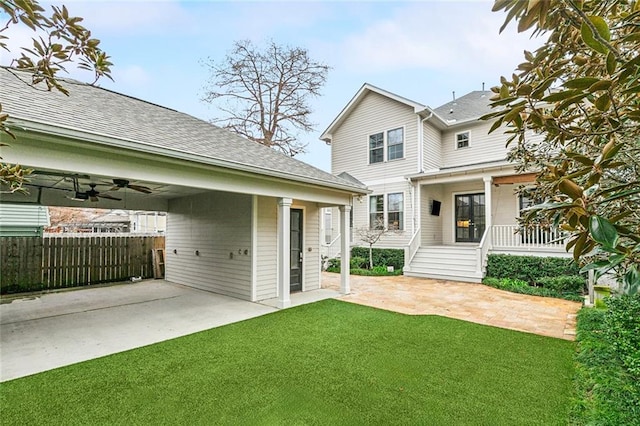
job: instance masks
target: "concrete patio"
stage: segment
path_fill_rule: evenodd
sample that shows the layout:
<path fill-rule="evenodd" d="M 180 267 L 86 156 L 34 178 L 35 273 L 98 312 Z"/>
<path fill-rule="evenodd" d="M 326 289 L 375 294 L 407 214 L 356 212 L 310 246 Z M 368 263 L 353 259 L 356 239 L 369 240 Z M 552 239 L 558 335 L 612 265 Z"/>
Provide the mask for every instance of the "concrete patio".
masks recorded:
<path fill-rule="evenodd" d="M 581 306 L 580 303 L 565 300 L 517 294 L 478 284 L 467 283 L 400 276 L 380 277 L 372 277 L 351 275 L 351 294 L 340 298 L 345 301 L 412 315 L 439 315 L 487 325 L 569 340 L 575 340 L 576 315 Z M 340 274 L 324 272 L 322 282 L 324 288 L 338 290 L 340 285 Z"/>
<path fill-rule="evenodd" d="M 136 283 L 119 283 L 115 285 L 89 287 L 53 293 L 14 298 L 3 298 L 0 308 L 0 382 L 159 342 L 277 311 L 274 299 L 261 304 L 249 302 L 160 280 L 146 280 Z M 337 296 L 336 292 L 329 290 L 292 294 L 292 306 Z"/>

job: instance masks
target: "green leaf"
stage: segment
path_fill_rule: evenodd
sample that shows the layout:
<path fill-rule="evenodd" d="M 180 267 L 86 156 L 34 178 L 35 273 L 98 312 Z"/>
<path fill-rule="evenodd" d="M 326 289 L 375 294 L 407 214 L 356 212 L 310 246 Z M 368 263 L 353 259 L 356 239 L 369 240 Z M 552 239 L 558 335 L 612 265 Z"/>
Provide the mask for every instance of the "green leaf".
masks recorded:
<path fill-rule="evenodd" d="M 609 52 L 606 59 L 606 65 L 607 71 L 609 75 L 613 75 L 616 69 L 617 65 L 617 64 L 615 56 L 612 52 Z"/>
<path fill-rule="evenodd" d="M 601 16 L 593 15 L 588 17 L 591 23 L 595 26 L 599 36 L 607 41 L 611 41 L 611 36 L 609 28 L 607 23 Z"/>
<path fill-rule="evenodd" d="M 577 78 L 564 83 L 564 87 L 571 89 L 586 89 L 590 87 L 594 84 L 600 81 L 600 79 L 592 77 L 585 77 L 581 78 Z"/>
<path fill-rule="evenodd" d="M 585 44 L 594 50 L 600 53 L 607 54 L 609 50 L 602 44 L 597 40 L 596 40 L 590 27 L 584 22 L 581 26 L 581 37 Z"/>
<path fill-rule="evenodd" d="M 589 232 L 594 240 L 606 248 L 615 248 L 619 238 L 618 233 L 613 225 L 606 219 L 597 215 L 595 215 L 590 218 L 589 225 Z"/>
<path fill-rule="evenodd" d="M 551 94 L 541 99 L 546 102 L 556 102 L 565 100 L 572 97 L 581 95 L 585 96 L 587 95 L 578 90 L 566 90 L 568 91 L 556 92 Z"/>
<path fill-rule="evenodd" d="M 611 101 L 610 97 L 608 93 L 604 93 L 604 94 L 597 98 L 595 102 L 595 105 L 598 110 L 603 111 L 603 112 L 608 110 L 611 105 Z"/>

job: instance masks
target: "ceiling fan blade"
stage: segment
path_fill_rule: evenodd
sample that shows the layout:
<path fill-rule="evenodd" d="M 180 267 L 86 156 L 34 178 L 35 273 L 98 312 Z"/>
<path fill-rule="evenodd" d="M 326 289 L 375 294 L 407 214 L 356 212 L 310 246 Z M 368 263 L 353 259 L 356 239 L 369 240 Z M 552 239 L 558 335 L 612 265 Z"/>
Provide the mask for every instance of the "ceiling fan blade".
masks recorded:
<path fill-rule="evenodd" d="M 102 198 L 114 200 L 119 201 L 123 200 L 120 198 L 115 197 L 108 194 L 100 193 L 96 195 L 98 196 L 96 197 Z"/>
<path fill-rule="evenodd" d="M 142 193 L 149 194 L 152 192 L 150 188 L 146 187 L 147 186 L 137 185 L 133 184 L 132 186 L 131 184 L 127 186 L 131 189 Z"/>

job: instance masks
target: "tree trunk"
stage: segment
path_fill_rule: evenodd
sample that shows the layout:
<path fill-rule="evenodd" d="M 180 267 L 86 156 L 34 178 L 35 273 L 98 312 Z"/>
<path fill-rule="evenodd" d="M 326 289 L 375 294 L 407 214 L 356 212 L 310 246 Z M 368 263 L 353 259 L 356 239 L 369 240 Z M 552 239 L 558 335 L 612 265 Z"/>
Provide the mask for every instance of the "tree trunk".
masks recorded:
<path fill-rule="evenodd" d="M 370 270 L 374 269 L 373 268 L 372 248 L 372 244 L 370 244 L 369 251 L 369 262 Z"/>

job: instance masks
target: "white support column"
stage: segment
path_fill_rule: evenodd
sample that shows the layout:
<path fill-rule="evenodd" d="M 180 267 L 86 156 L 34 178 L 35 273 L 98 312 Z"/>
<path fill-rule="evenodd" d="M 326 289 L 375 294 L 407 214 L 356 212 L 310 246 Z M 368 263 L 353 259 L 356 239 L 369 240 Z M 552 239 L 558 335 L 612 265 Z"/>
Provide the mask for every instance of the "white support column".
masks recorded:
<path fill-rule="evenodd" d="M 339 207 L 340 215 L 341 250 L 341 283 L 340 290 L 341 294 L 350 294 L 350 223 L 351 205 L 344 205 Z"/>
<path fill-rule="evenodd" d="M 486 176 L 482 178 L 484 182 L 485 202 L 485 229 L 490 229 L 492 225 L 492 176 Z"/>
<path fill-rule="evenodd" d="M 277 227 L 278 249 L 278 300 L 277 307 L 284 308 L 291 306 L 290 295 L 290 274 L 291 270 L 290 261 L 290 210 L 292 203 L 292 199 L 288 198 L 280 198 L 278 201 L 278 220 Z"/>

